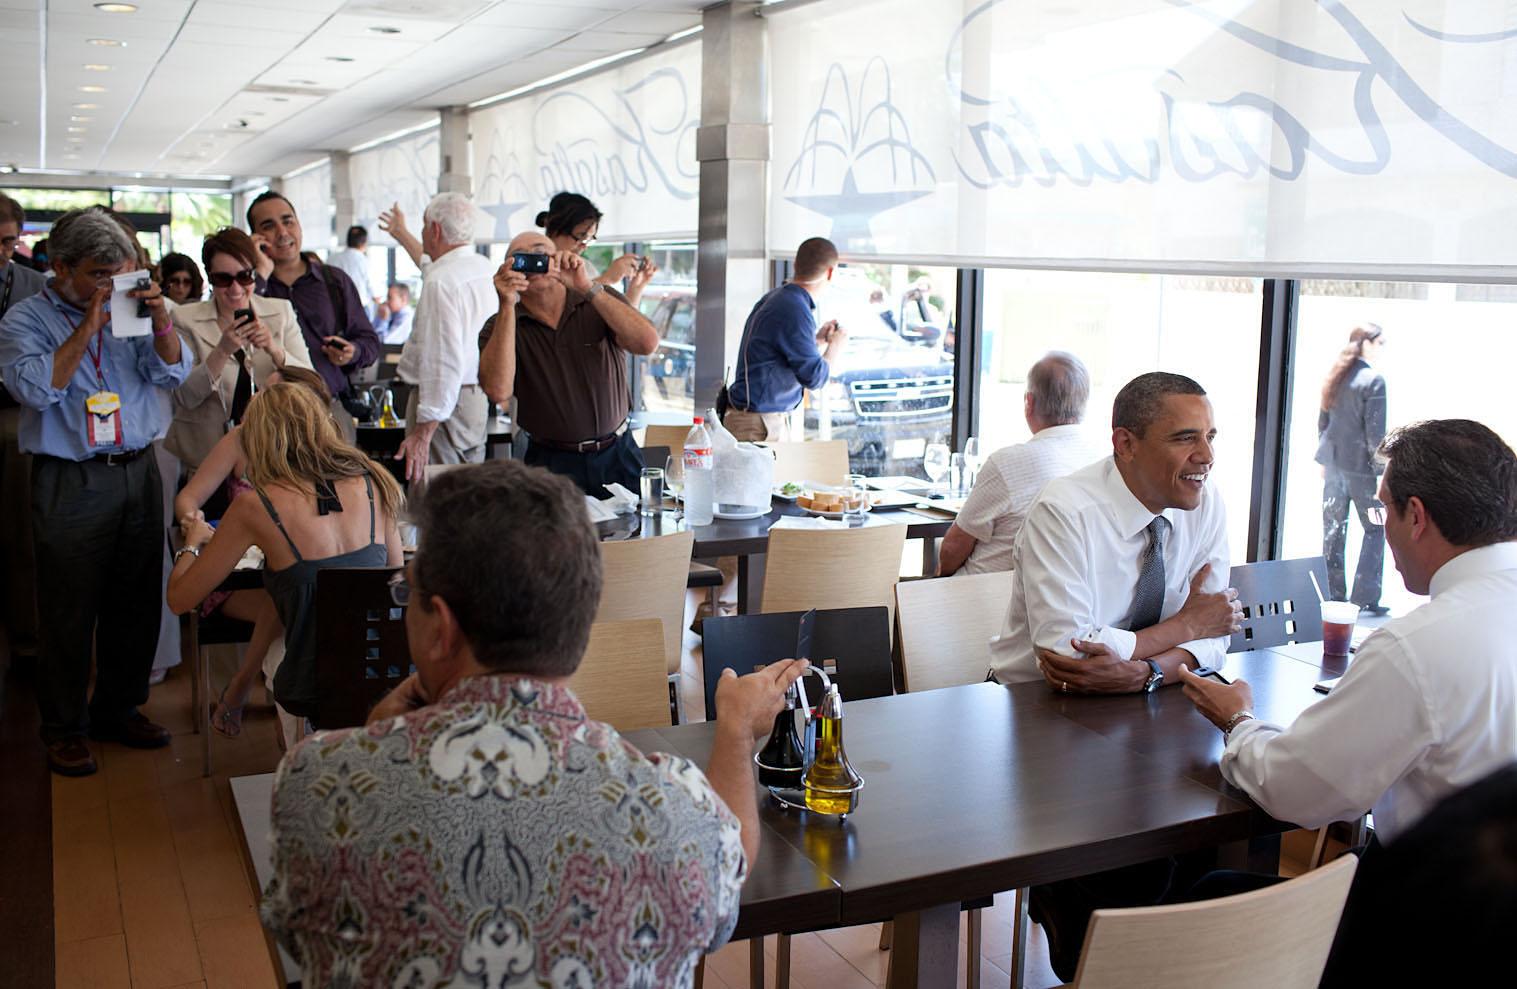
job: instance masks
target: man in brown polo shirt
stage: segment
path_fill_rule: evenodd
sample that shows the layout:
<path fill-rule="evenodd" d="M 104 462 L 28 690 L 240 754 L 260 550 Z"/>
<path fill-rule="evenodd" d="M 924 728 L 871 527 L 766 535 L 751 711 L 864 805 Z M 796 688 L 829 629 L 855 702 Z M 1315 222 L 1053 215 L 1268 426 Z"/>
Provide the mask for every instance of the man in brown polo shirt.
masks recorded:
<path fill-rule="evenodd" d="M 517 421 L 530 437 L 524 461 L 570 477 L 588 494 L 604 498 L 606 483 L 617 482 L 635 492 L 644 460 L 625 425 L 631 402 L 625 354 L 649 355 L 658 347 L 659 337 L 652 323 L 615 290 L 593 282 L 579 255 L 557 251 L 552 241 L 541 233 L 523 233 L 511 241 L 509 252 L 549 255 L 549 272 L 526 275 L 510 270 L 510 259 L 496 272 L 494 283 L 500 306 L 481 331 L 479 381 L 489 398 L 502 408 L 514 396 L 518 402 Z"/>

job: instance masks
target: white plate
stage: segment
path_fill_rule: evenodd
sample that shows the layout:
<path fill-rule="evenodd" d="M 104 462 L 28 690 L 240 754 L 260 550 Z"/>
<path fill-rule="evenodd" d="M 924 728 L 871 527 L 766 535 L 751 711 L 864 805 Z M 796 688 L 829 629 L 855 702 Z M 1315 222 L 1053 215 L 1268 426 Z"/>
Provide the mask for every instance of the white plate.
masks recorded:
<path fill-rule="evenodd" d="M 788 503 L 794 503 L 797 499 L 805 491 L 805 487 L 793 494 L 788 494 L 783 491 L 783 486 L 779 485 L 775 485 L 772 489 L 773 498 Z"/>
<path fill-rule="evenodd" d="M 767 514 L 767 509 L 763 508 L 754 508 L 749 511 L 743 512 L 713 511 L 714 517 L 726 520 L 748 520 L 758 518 Z"/>

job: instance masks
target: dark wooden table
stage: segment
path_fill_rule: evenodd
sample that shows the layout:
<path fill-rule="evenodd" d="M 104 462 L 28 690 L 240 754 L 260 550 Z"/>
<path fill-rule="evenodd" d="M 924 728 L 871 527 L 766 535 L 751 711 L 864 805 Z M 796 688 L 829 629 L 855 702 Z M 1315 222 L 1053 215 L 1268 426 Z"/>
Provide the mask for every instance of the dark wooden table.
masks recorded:
<path fill-rule="evenodd" d="M 793 884 L 781 909 L 762 888 L 745 889 L 737 937 L 812 929 L 836 905 L 828 924 L 849 925 L 897 917 L 919 932 L 920 946 L 911 971 L 896 971 L 904 984 L 953 985 L 956 977 L 960 901 L 1222 844 L 1267 855 L 1278 852 L 1277 835 L 1291 826 L 1273 819 L 1223 780 L 1217 767 L 1222 734 L 1202 718 L 1177 688 L 1146 695 L 1087 697 L 1059 695 L 1038 682 L 1008 686 L 981 684 L 846 703 L 844 738 L 850 760 L 866 780 L 858 811 L 844 822 L 777 808 L 760 790 L 763 842 L 750 885 L 780 862 L 790 883 L 796 879 L 790 857 L 798 853 L 834 882 L 837 889 L 802 892 Z M 1260 717 L 1286 724 L 1318 698 L 1311 686 L 1326 673 L 1308 662 L 1263 651 L 1229 657 L 1229 671 L 1250 681 Z M 630 733 L 628 738 L 641 748 L 676 752 L 705 764 L 715 730 L 709 722 Z"/>
<path fill-rule="evenodd" d="M 690 529 L 694 532 L 693 558 L 705 560 L 726 556 L 737 556 L 739 612 L 758 613 L 770 527 L 782 516 L 805 516 L 809 514 L 793 504 L 775 499 L 768 514 L 746 520 L 716 519 L 710 526 L 688 526 L 682 521 L 676 521 L 674 512 L 666 510 L 657 516 L 628 515 L 596 524 L 602 541 L 655 536 Z M 870 517 L 876 521 L 906 524 L 908 539 L 922 539 L 924 543 L 924 569 L 929 574 L 935 570 L 936 540 L 945 535 L 952 523 L 948 520 L 930 519 L 904 510 L 884 509 L 871 512 Z M 928 567 L 929 556 L 934 563 Z"/>

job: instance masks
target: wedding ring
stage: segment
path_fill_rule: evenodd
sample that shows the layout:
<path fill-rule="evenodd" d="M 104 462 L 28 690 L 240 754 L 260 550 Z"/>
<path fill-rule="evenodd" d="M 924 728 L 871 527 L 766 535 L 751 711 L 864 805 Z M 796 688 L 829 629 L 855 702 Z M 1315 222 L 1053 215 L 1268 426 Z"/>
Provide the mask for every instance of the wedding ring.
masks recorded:
<path fill-rule="evenodd" d="M 1068 692 L 1068 686 L 1067 681 L 1061 681 L 1061 690 L 1064 692 Z"/>

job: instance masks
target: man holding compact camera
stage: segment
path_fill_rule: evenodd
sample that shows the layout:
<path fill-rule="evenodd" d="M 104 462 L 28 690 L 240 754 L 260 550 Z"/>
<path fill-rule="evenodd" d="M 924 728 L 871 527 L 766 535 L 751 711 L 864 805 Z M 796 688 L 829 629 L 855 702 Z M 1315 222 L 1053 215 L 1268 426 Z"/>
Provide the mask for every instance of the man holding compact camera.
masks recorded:
<path fill-rule="evenodd" d="M 514 396 L 518 402 L 518 422 L 530 437 L 524 461 L 571 477 L 588 495 L 606 497 L 605 484 L 616 482 L 636 492 L 643 459 L 626 425 L 632 401 L 626 370 L 625 354 L 650 355 L 659 345 L 658 331 L 620 292 L 592 281 L 581 257 L 571 252 L 557 252 L 552 241 L 541 233 L 523 233 L 510 242 L 510 257 L 496 272 L 494 282 L 500 308 L 480 333 L 479 381 L 492 401 L 502 406 Z"/>
<path fill-rule="evenodd" d="M 164 542 L 162 487 L 151 443 L 168 426 L 163 393 L 183 384 L 192 369 L 191 353 L 174 331 L 159 288 L 144 276 L 128 295 L 151 316 L 151 333 L 118 337 L 108 312 L 114 277 L 137 270 L 137 246 L 111 210 L 97 206 L 65 213 L 51 228 L 56 273 L 47 289 L 11 307 L 0 324 L 0 362 L 6 387 L 21 405 L 18 448 L 33 455 L 31 490 L 41 653 L 36 688 L 48 761 L 54 772 L 75 777 L 94 773 L 98 767 L 84 736 L 146 749 L 168 745 L 170 734 L 136 710 L 146 700 L 160 624 Z M 91 652 L 97 662 L 94 689 L 90 694 Z"/>
<path fill-rule="evenodd" d="M 474 231 L 474 208 L 469 198 L 459 192 L 436 195 L 424 212 L 423 252 L 431 261 L 423 265 L 423 286 L 412 329 L 403 349 L 396 375 L 412 386 L 406 409 L 407 435 L 394 459 L 405 461 L 405 479 L 413 483 L 423 480 L 426 465 L 481 462 L 484 458 L 489 402 L 478 383 L 479 354 L 473 336 L 496 307 L 490 281 L 494 265 L 470 248 Z"/>
<path fill-rule="evenodd" d="M 321 263 L 315 254 L 302 252 L 303 230 L 292 204 L 280 194 L 269 190 L 255 199 L 247 211 L 247 224 L 259 254 L 259 294 L 290 301 L 299 319 L 314 369 L 320 374 L 334 397 L 331 410 L 350 442 L 356 437 L 355 424 L 341 397 L 351 389 L 348 374 L 376 363 L 382 349 L 352 280 L 342 270 Z"/>

